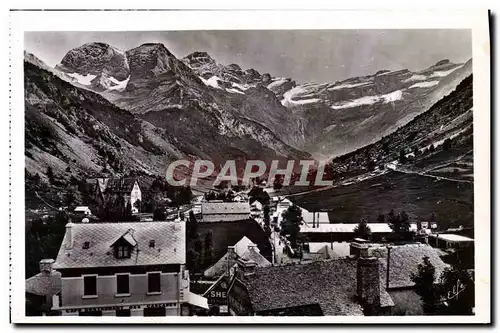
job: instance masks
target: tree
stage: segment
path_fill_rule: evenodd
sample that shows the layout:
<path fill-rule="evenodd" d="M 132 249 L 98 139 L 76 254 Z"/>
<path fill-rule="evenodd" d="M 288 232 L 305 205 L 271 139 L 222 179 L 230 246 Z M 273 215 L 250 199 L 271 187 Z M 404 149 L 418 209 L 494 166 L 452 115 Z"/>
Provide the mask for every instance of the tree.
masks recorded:
<path fill-rule="evenodd" d="M 213 234 L 212 230 L 210 230 L 205 234 L 204 243 L 204 262 L 207 263 L 211 263 L 213 259 Z"/>
<path fill-rule="evenodd" d="M 283 177 L 279 175 L 276 175 L 273 184 L 273 188 L 275 191 L 279 191 L 283 186 Z"/>
<path fill-rule="evenodd" d="M 165 213 L 163 209 L 159 208 L 156 208 L 153 213 L 153 220 L 158 221 L 165 221 L 166 219 Z"/>
<path fill-rule="evenodd" d="M 263 215 L 264 225 L 266 226 L 270 226 L 270 209 L 268 205 L 265 205 L 263 208 Z"/>
<path fill-rule="evenodd" d="M 388 221 L 389 225 L 395 234 L 402 234 L 407 233 L 409 232 L 411 227 L 408 214 L 404 211 L 396 215 L 395 215 L 393 210 L 392 209 L 388 215 Z"/>
<path fill-rule="evenodd" d="M 33 179 L 32 179 L 35 184 L 39 184 L 41 180 L 41 178 L 39 174 L 40 173 L 36 173 L 33 177 Z"/>
<path fill-rule="evenodd" d="M 67 172 L 71 172 L 71 169 L 69 165 L 68 165 L 65 170 Z"/>
<path fill-rule="evenodd" d="M 413 153 L 415 157 L 419 155 L 420 153 L 418 146 L 414 146 L 413 151 Z"/>
<path fill-rule="evenodd" d="M 415 284 L 415 291 L 420 297 L 422 301 L 423 305 L 423 309 L 426 314 L 436 314 L 440 298 L 439 293 L 439 288 L 434 284 L 435 280 L 435 268 L 430 261 L 429 257 L 425 256 L 423 259 L 423 263 L 418 264 L 418 273 L 412 273 L 410 277 Z"/>
<path fill-rule="evenodd" d="M 399 162 L 403 164 L 407 161 L 406 154 L 405 150 L 403 149 L 400 150 L 399 158 Z"/>
<path fill-rule="evenodd" d="M 430 222 L 436 222 L 436 216 L 434 212 L 433 211 L 430 217 Z"/>
<path fill-rule="evenodd" d="M 369 159 L 367 163 L 367 169 L 370 171 L 374 171 L 376 166 L 375 161 L 374 161 L 371 159 Z"/>
<path fill-rule="evenodd" d="M 451 147 L 451 140 L 452 139 L 449 138 L 445 139 L 442 146 L 443 150 L 445 150 L 445 151 L 450 149 Z"/>
<path fill-rule="evenodd" d="M 70 206 L 74 203 L 75 199 L 75 195 L 73 191 L 70 189 L 69 188 L 65 195 L 64 200 L 64 205 L 66 206 Z"/>
<path fill-rule="evenodd" d="M 371 238 L 371 230 L 368 225 L 366 220 L 365 219 L 361 219 L 360 223 L 355 227 L 354 232 L 354 236 L 357 237 L 368 240 L 369 239 Z"/>
<path fill-rule="evenodd" d="M 248 192 L 249 200 L 250 204 L 254 202 L 255 200 L 259 201 L 262 205 L 269 205 L 270 201 L 270 197 L 269 194 L 260 187 L 254 187 Z"/>
<path fill-rule="evenodd" d="M 390 151 L 389 146 L 389 142 L 385 141 L 382 146 L 383 151 L 387 154 L 389 154 Z"/>
<path fill-rule="evenodd" d="M 196 249 L 191 248 L 187 251 L 186 258 L 186 263 L 188 270 L 192 273 L 197 273 L 200 271 L 199 264 L 200 260 L 199 256 L 200 257 L 199 253 L 194 250 Z"/>
<path fill-rule="evenodd" d="M 286 237 L 290 242 L 293 248 L 296 248 L 297 244 L 297 238 L 300 231 L 300 226 L 302 223 L 302 212 L 300 208 L 295 205 L 291 205 L 286 211 L 281 214 L 283 218 L 281 224 L 281 234 Z"/>
<path fill-rule="evenodd" d="M 194 213 L 192 210 L 189 212 L 189 216 L 188 218 L 186 227 L 187 231 L 187 234 L 189 239 L 193 239 L 196 237 L 197 233 L 197 227 L 198 223 Z"/>
<path fill-rule="evenodd" d="M 134 203 L 134 208 L 136 208 L 140 213 L 141 211 L 141 207 L 142 203 L 140 199 L 137 199 Z"/>
<path fill-rule="evenodd" d="M 55 178 L 52 167 L 50 166 L 48 166 L 47 171 L 46 173 L 50 183 L 54 183 Z"/>
<path fill-rule="evenodd" d="M 385 223 L 385 215 L 383 214 L 379 214 L 377 218 L 377 222 L 380 223 Z"/>

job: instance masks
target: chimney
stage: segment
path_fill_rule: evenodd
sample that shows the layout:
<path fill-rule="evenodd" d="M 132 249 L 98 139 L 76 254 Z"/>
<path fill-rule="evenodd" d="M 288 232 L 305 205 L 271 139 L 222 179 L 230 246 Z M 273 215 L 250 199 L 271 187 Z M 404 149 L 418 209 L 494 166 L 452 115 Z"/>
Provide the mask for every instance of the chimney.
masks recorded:
<path fill-rule="evenodd" d="M 174 221 L 174 225 L 173 227 L 174 231 L 180 231 L 181 229 L 181 220 L 179 219 L 175 219 Z"/>
<path fill-rule="evenodd" d="M 366 258 L 360 257 L 357 264 L 357 296 L 361 304 L 368 313 L 376 309 L 380 303 L 380 282 L 379 261 L 377 258 L 373 257 Z"/>
<path fill-rule="evenodd" d="M 68 249 L 72 249 L 73 245 L 73 230 L 72 232 L 73 223 L 70 222 L 66 224 L 66 239 L 67 237 L 66 248 Z"/>
<path fill-rule="evenodd" d="M 389 289 L 390 281 L 390 268 L 391 260 L 390 255 L 391 257 L 391 251 L 392 247 L 391 246 L 387 246 L 387 257 L 386 274 L 386 290 Z"/>
<path fill-rule="evenodd" d="M 245 260 L 240 258 L 240 259 L 237 260 L 238 268 L 242 275 L 245 276 L 250 276 L 255 274 L 255 268 L 257 265 L 257 263 L 252 260 Z"/>
<path fill-rule="evenodd" d="M 351 243 L 350 244 L 350 255 L 352 255 L 356 257 L 368 257 L 368 254 L 369 246 L 366 244 L 361 243 L 357 242 L 353 242 Z"/>
<path fill-rule="evenodd" d="M 40 272 L 46 274 L 50 274 L 50 271 L 51 273 L 54 262 L 55 262 L 54 259 L 42 259 L 39 263 Z"/>

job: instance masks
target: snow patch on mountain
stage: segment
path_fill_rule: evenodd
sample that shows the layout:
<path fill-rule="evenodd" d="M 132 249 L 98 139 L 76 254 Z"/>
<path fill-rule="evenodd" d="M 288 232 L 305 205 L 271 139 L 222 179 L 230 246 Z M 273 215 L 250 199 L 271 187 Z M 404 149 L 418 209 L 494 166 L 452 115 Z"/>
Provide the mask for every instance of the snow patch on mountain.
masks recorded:
<path fill-rule="evenodd" d="M 323 129 L 324 132 L 329 132 L 334 129 L 337 125 L 335 124 L 331 124 L 333 125 L 330 125 Z"/>
<path fill-rule="evenodd" d="M 412 76 L 402 81 L 402 82 L 406 83 L 414 81 L 422 81 L 427 79 L 427 76 L 419 74 L 413 74 Z"/>
<path fill-rule="evenodd" d="M 219 77 L 215 76 L 213 76 L 208 79 L 204 79 L 203 77 L 199 76 L 199 77 L 203 82 L 206 86 L 210 86 L 214 88 L 221 89 L 221 88 L 218 83 L 218 82 L 220 79 Z"/>
<path fill-rule="evenodd" d="M 307 85 L 299 86 L 295 87 L 287 91 L 283 95 L 283 99 L 281 100 L 281 104 L 286 107 L 295 105 L 299 105 L 315 103 L 321 102 L 321 99 L 317 98 L 301 99 L 293 99 L 299 97 L 308 97 L 315 96 L 315 89 L 319 86 L 312 84 L 305 84 Z"/>
<path fill-rule="evenodd" d="M 232 93 L 236 93 L 245 95 L 245 93 L 237 89 L 231 88 L 227 88 L 226 91 Z"/>
<path fill-rule="evenodd" d="M 97 76 L 95 75 L 89 74 L 85 75 L 81 75 L 81 74 L 74 72 L 76 73 L 65 73 L 69 76 L 77 80 L 77 82 L 83 85 L 90 85 L 92 80 Z"/>
<path fill-rule="evenodd" d="M 388 103 L 397 101 L 402 99 L 403 94 L 401 90 L 397 90 L 390 93 L 384 95 L 366 96 L 356 99 L 348 101 L 345 101 L 331 105 L 331 109 L 343 109 L 357 107 L 365 105 L 371 105 L 377 103 Z"/>
<path fill-rule="evenodd" d="M 248 90 L 249 88 L 253 87 L 252 85 L 235 83 L 236 82 L 231 82 L 232 86 L 244 91 L 244 90 Z"/>
<path fill-rule="evenodd" d="M 427 88 L 432 87 L 440 83 L 438 82 L 440 81 L 428 81 L 424 82 L 419 82 L 414 84 L 407 89 L 418 88 Z"/>
<path fill-rule="evenodd" d="M 444 77 L 450 74 L 460 67 L 456 67 L 446 71 L 437 71 L 430 75 L 430 78 L 437 77 Z"/>
<path fill-rule="evenodd" d="M 361 83 L 345 84 L 337 85 L 327 89 L 327 90 L 331 91 L 345 89 L 357 87 L 369 85 L 374 84 L 371 82 L 359 82 Z"/>
<path fill-rule="evenodd" d="M 114 85 L 109 87 L 108 89 L 110 90 L 123 91 L 126 87 L 130 79 L 130 75 L 126 80 L 120 81 L 113 77 L 109 77 L 110 81 L 114 83 Z"/>
<path fill-rule="evenodd" d="M 283 84 L 287 82 L 287 79 L 285 78 L 279 78 L 269 84 L 267 87 L 267 89 L 272 89 L 278 87 Z"/>

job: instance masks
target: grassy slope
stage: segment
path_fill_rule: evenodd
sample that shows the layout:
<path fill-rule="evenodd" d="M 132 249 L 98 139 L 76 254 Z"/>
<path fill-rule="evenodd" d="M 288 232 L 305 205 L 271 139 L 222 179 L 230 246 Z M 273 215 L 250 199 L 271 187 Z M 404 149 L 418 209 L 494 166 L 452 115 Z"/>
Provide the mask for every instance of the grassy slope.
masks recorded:
<path fill-rule="evenodd" d="M 412 222 L 429 220 L 430 216 L 434 212 L 440 228 L 446 228 L 450 226 L 473 226 L 474 222 L 473 201 L 474 189 L 472 183 L 458 183 L 446 180 L 437 180 L 433 178 L 412 174 L 406 174 L 395 172 L 391 172 L 359 183 L 296 197 L 290 199 L 308 210 L 330 211 L 330 220 L 334 222 L 357 223 L 362 218 L 366 218 L 371 222 L 375 222 L 378 214 L 387 214 L 392 208 L 396 211 L 405 210 L 410 216 Z"/>

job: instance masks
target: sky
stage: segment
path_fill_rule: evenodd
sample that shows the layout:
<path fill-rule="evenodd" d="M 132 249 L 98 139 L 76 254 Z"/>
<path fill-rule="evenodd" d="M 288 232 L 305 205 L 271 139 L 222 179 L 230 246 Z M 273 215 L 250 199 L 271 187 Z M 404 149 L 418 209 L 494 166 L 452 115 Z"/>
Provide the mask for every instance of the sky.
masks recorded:
<path fill-rule="evenodd" d="M 195 51 L 206 51 L 218 62 L 224 64 L 237 63 L 242 69 L 253 68 L 262 73 L 269 73 L 273 76 L 291 78 L 299 83 L 312 82 L 320 83 L 336 81 L 352 77 L 372 74 L 383 69 L 393 70 L 402 69 L 418 70 L 426 68 L 445 58 L 456 63 L 467 62 L 472 56 L 471 31 L 454 29 L 442 30 L 288 30 L 212 31 L 112 32 L 25 32 L 25 49 L 39 58 L 50 66 L 57 65 L 69 50 L 89 42 L 104 42 L 123 50 L 134 48 L 144 43 L 159 42 L 164 44 L 176 57 L 181 58 Z"/>

